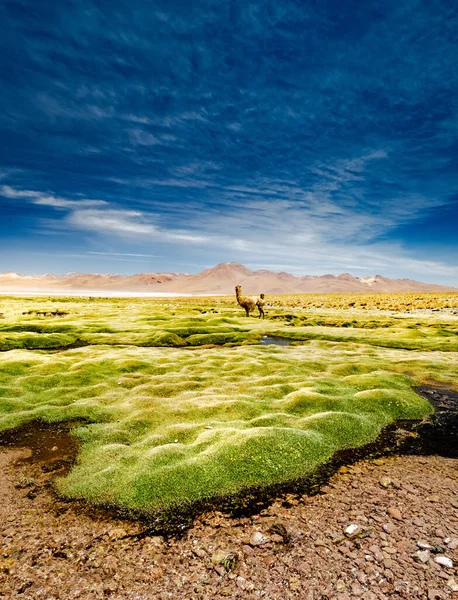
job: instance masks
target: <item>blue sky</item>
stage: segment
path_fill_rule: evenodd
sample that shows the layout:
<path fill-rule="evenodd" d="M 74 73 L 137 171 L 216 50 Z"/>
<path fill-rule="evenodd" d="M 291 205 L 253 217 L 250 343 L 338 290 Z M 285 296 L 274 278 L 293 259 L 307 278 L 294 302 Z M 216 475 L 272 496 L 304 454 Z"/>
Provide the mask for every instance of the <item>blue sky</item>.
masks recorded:
<path fill-rule="evenodd" d="M 109 0 L 0 0 L 0 16 L 3 26 L 0 41 L 0 270 L 26 273 L 179 271 L 192 273 L 221 262 L 238 261 L 252 268 L 284 270 L 297 274 L 351 273 L 359 277 L 376 273 L 458 286 L 458 8 L 455 2 L 436 0 L 377 1 L 221 0 Z"/>

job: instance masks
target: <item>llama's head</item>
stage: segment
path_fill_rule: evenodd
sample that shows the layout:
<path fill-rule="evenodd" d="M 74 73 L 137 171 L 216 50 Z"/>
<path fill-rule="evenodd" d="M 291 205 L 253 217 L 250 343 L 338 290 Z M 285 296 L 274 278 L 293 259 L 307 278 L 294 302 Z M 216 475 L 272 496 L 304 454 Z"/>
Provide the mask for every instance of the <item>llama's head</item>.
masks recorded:
<path fill-rule="evenodd" d="M 240 287 L 242 286 L 239 285 L 235 286 L 235 289 L 236 293 L 240 293 L 242 288 Z"/>

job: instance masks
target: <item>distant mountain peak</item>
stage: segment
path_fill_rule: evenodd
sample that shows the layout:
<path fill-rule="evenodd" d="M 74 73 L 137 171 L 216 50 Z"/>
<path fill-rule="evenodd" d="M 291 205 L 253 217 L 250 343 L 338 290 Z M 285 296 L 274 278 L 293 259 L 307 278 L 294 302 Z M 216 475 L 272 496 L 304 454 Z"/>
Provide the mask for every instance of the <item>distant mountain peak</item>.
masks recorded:
<path fill-rule="evenodd" d="M 286 272 L 275 272 L 264 269 L 254 271 L 242 264 L 236 262 L 220 263 L 194 275 L 182 273 L 143 273 L 130 275 L 86 273 L 67 273 L 63 275 L 22 275 L 12 272 L 0 274 L 0 291 L 8 291 L 47 290 L 65 293 L 71 290 L 80 291 L 87 290 L 113 293 L 117 291 L 142 292 L 180 293 L 210 295 L 215 294 L 233 294 L 235 285 L 241 285 L 245 294 L 314 293 L 381 292 L 458 291 L 456 288 L 418 282 L 408 279 L 392 279 L 379 275 L 364 277 L 355 277 L 348 273 L 337 275 L 327 274 L 320 276 L 303 275 L 295 276 Z"/>

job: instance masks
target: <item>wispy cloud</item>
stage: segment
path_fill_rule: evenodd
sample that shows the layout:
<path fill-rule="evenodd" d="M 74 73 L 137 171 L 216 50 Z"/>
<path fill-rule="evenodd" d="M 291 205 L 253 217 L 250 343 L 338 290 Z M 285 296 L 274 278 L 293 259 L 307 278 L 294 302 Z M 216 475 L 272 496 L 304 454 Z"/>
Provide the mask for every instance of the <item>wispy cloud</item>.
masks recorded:
<path fill-rule="evenodd" d="M 135 257 L 154 258 L 158 258 L 162 255 L 152 254 L 130 253 L 108 252 L 92 251 L 88 251 L 87 254 L 90 255 L 112 256 L 115 257 Z"/>
<path fill-rule="evenodd" d="M 112 233 L 124 235 L 151 235 L 157 233 L 157 227 L 152 223 L 146 222 L 141 212 L 136 211 L 109 209 L 102 210 L 90 209 L 78 209 L 71 212 L 69 216 L 65 219 L 65 224 L 81 229 L 90 230 L 103 234 Z"/>
<path fill-rule="evenodd" d="M 26 190 L 17 189 L 7 185 L 0 186 L 0 195 L 7 198 L 18 199 L 25 199 L 29 200 L 33 203 L 39 205 L 47 206 L 55 208 L 65 208 L 67 209 L 76 208 L 106 206 L 108 202 L 101 200 L 83 199 L 73 200 L 57 197 L 53 195 L 38 191 Z"/>

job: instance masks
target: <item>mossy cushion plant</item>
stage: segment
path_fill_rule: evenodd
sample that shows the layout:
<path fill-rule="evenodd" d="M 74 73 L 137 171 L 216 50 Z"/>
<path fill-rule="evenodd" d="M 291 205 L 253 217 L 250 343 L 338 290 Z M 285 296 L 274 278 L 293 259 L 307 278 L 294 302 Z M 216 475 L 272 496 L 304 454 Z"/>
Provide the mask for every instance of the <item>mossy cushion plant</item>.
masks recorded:
<path fill-rule="evenodd" d="M 147 514 L 187 507 L 202 500 L 239 493 L 249 487 L 283 483 L 311 473 L 338 450 L 358 446 L 375 439 L 382 427 L 398 419 L 424 419 L 433 408 L 412 390 L 412 385 L 428 379 L 449 383 L 457 380 L 458 363 L 455 351 L 434 351 L 434 344 L 454 336 L 439 336 L 437 318 L 421 320 L 428 344 L 427 351 L 384 348 L 367 331 L 320 325 L 317 329 L 334 331 L 329 340 L 300 340 L 301 329 L 309 331 L 314 327 L 292 328 L 276 319 L 263 321 L 242 317 L 231 305 L 217 304 L 220 313 L 194 314 L 201 301 L 128 301 L 70 301 L 64 307 L 69 314 L 51 322 L 49 318 L 21 314 L 18 300 L 4 302 L 3 336 L 15 347 L 0 354 L 0 432 L 39 419 L 51 422 L 83 418 L 89 421 L 74 431 L 82 442 L 77 464 L 67 476 L 56 483 L 61 495 Z M 387 318 L 381 318 L 382 327 L 388 338 L 410 340 L 408 324 L 394 319 L 386 329 Z M 300 345 L 280 347 L 253 345 L 262 335 L 274 333 L 300 341 Z M 73 340 L 85 340 L 92 345 L 65 351 Z M 37 351 L 29 336 L 43 337 Z M 454 324 L 445 319 L 442 330 L 453 331 Z M 26 308 L 40 307 L 40 302 L 32 299 Z"/>

